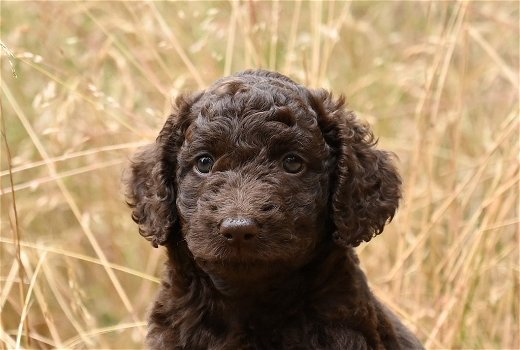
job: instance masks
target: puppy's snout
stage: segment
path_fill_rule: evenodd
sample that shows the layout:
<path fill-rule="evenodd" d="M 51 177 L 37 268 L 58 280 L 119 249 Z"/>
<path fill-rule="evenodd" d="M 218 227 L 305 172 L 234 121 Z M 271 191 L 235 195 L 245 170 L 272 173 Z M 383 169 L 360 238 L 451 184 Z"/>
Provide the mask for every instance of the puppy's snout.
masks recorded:
<path fill-rule="evenodd" d="M 228 243 L 235 244 L 240 244 L 240 243 L 253 240 L 258 234 L 259 228 L 257 224 L 253 219 L 240 217 L 238 218 L 230 218 L 224 219 L 220 225 L 219 232 L 227 241 Z"/>

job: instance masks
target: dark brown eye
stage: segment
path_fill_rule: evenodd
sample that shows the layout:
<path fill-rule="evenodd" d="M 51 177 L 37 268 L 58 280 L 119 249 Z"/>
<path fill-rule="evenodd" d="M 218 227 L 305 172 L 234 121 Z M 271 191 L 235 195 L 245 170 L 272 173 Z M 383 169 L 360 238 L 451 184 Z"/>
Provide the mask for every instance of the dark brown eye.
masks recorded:
<path fill-rule="evenodd" d="M 213 158 L 211 156 L 207 155 L 203 155 L 199 157 L 198 156 L 196 163 L 196 168 L 198 172 L 205 174 L 210 172 L 213 166 L 214 162 Z"/>
<path fill-rule="evenodd" d="M 303 168 L 304 164 L 303 160 L 299 157 L 295 155 L 291 154 L 288 154 L 283 160 L 283 167 L 286 172 L 291 173 L 296 173 L 300 172 Z"/>

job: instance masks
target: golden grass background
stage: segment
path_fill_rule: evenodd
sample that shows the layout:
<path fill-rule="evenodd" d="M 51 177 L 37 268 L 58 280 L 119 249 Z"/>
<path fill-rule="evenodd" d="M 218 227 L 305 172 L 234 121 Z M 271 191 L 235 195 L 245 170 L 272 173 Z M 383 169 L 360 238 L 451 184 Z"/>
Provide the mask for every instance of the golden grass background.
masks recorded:
<path fill-rule="evenodd" d="M 1 83 L 2 134 L 1 147 L 1 195 L 0 348 L 141 348 L 146 327 L 146 311 L 157 288 L 164 255 L 140 237 L 125 205 L 120 178 L 129 156 L 138 146 L 153 140 L 169 111 L 172 97 L 181 91 L 201 89 L 220 76 L 253 66 L 277 70 L 313 87 L 325 87 L 348 96 L 349 106 L 372 125 L 382 147 L 397 153 L 404 181 L 404 199 L 397 215 L 384 234 L 358 249 L 375 293 L 392 307 L 430 349 L 519 349 L 519 197 L 519 2 L 257 2 L 13 2 L 1 1 L 1 29 L 2 44 Z"/>

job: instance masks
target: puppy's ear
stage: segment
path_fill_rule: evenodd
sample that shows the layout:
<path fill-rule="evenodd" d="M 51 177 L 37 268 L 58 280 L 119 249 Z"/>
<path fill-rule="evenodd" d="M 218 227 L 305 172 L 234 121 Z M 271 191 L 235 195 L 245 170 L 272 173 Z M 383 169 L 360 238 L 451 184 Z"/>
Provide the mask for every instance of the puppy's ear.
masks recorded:
<path fill-rule="evenodd" d="M 340 245 L 357 246 L 363 241 L 367 242 L 373 237 L 381 233 L 386 223 L 392 219 L 398 206 L 401 195 L 401 179 L 392 161 L 392 154 L 375 148 L 377 141 L 374 137 L 369 127 L 358 120 L 354 113 L 345 110 L 343 97 L 334 100 L 330 92 L 322 90 L 311 92 L 311 103 L 318 115 L 318 122 L 327 143 L 331 148 L 335 160 L 332 172 L 330 210 L 335 229 L 334 238 Z"/>
<path fill-rule="evenodd" d="M 155 142 L 138 150 L 132 160 L 128 177 L 125 182 L 127 187 L 126 195 L 128 204 L 132 209 L 132 217 L 139 227 L 139 233 L 151 242 L 154 247 L 165 244 L 174 230 L 177 219 L 177 213 L 175 199 L 176 184 L 175 180 L 177 164 L 177 153 L 184 141 L 184 134 L 193 119 L 190 113 L 190 108 L 200 94 L 192 96 L 182 96 L 176 99 L 174 110 L 167 120 Z"/>

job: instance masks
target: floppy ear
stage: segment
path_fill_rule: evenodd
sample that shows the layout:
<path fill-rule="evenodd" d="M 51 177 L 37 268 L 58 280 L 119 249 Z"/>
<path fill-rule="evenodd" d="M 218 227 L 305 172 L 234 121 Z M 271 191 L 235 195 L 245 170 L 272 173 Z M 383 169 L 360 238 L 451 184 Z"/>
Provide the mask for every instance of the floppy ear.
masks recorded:
<path fill-rule="evenodd" d="M 393 163 L 393 154 L 375 148 L 377 142 L 368 126 L 359 121 L 354 113 L 345 110 L 343 96 L 334 101 L 332 94 L 324 90 L 311 91 L 311 102 L 318 115 L 318 122 L 327 143 L 331 148 L 335 160 L 332 175 L 332 185 L 330 206 L 332 221 L 335 227 L 334 239 L 341 245 L 356 246 L 363 241 L 368 241 L 383 231 L 385 224 L 393 218 L 401 197 L 401 179 Z"/>
<path fill-rule="evenodd" d="M 153 246 L 163 245 L 167 242 L 175 228 L 177 221 L 177 213 L 175 199 L 175 180 L 177 164 L 177 153 L 184 141 L 184 134 L 193 118 L 190 114 L 190 108 L 196 97 L 179 96 L 175 102 L 174 110 L 167 120 L 155 142 L 138 150 L 131 163 L 129 177 L 126 181 L 127 191 L 127 203 L 132 209 L 132 219 L 139 225 L 139 233 L 151 242 Z"/>

